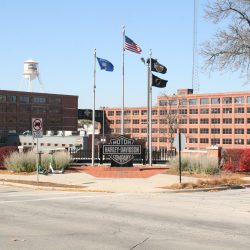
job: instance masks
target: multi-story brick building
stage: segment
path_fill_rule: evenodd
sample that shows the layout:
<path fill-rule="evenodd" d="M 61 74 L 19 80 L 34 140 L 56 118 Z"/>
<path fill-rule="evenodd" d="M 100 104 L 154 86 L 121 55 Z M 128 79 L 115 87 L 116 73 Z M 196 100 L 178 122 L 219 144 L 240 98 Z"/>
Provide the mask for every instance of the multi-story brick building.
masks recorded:
<path fill-rule="evenodd" d="M 31 122 L 32 118 L 43 118 L 43 130 L 60 131 L 70 130 L 71 131 L 77 131 L 78 107 L 78 96 L 67 95 L 51 94 L 43 93 L 21 92 L 16 91 L 0 90 L 0 145 L 5 144 L 8 132 L 22 133 L 27 130 L 32 131 Z"/>
<path fill-rule="evenodd" d="M 189 89 L 182 89 L 177 91 L 177 94 L 172 96 L 158 96 L 157 105 L 152 108 L 152 147 L 156 149 L 165 148 L 170 148 L 170 141 L 178 131 L 186 135 L 186 148 L 191 149 L 204 149 L 212 145 L 220 146 L 223 148 L 245 148 L 250 147 L 250 92 L 235 92 L 223 93 L 201 94 L 193 94 L 193 91 Z M 147 107 L 132 107 L 125 109 L 124 116 L 124 132 L 132 137 L 147 140 L 148 134 L 147 135 L 148 122 Z M 118 134 L 121 132 L 121 108 L 106 108 L 105 110 L 111 131 L 111 133 Z M 172 128 L 168 125 L 172 123 Z"/>

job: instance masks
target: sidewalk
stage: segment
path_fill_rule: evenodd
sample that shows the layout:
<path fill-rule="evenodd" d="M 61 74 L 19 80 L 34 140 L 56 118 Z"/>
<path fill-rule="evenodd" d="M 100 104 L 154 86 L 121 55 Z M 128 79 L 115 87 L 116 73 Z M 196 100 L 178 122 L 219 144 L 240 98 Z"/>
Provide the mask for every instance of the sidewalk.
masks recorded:
<path fill-rule="evenodd" d="M 179 176 L 175 175 L 171 175 L 159 173 L 147 178 L 146 177 L 136 178 L 123 178 L 111 178 L 95 177 L 87 173 L 87 168 L 85 172 L 66 172 L 63 174 L 43 175 L 39 175 L 39 182 L 48 182 L 71 185 L 78 185 L 84 187 L 85 190 L 94 191 L 123 193 L 160 192 L 164 192 L 165 189 L 160 188 L 166 186 L 176 183 L 179 183 Z M 35 175 L 0 174 L 0 184 L 4 184 L 2 180 L 22 180 L 37 181 L 37 176 Z M 121 168 L 117 173 L 124 175 L 135 171 L 131 168 L 126 170 Z M 184 182 L 192 182 L 197 180 L 197 178 L 191 177 L 184 177 L 183 175 L 182 180 Z M 145 170 L 144 174 L 145 173 L 149 174 L 146 172 L 151 170 Z M 96 172 L 98 171 L 98 167 L 96 167 Z M 164 172 L 161 169 L 160 172 Z"/>

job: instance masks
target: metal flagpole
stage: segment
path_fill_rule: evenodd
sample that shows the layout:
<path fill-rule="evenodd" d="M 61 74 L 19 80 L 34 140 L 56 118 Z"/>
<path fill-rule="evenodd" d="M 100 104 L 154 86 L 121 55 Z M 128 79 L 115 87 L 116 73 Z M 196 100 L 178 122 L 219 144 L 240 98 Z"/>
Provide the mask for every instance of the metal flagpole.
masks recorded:
<path fill-rule="evenodd" d="M 148 164 L 149 162 L 149 126 L 150 120 L 149 115 L 150 103 L 149 105 L 150 101 L 149 93 L 150 91 L 150 71 L 151 73 L 150 68 L 150 61 L 147 61 L 148 72 L 146 73 L 148 74 L 147 79 L 148 77 L 147 82 L 148 80 L 147 85 L 147 119 L 148 117 L 147 122 L 147 143 L 148 159 Z"/>
<path fill-rule="evenodd" d="M 149 78 L 149 127 L 148 125 L 149 131 L 149 142 L 148 140 L 149 148 L 149 164 L 151 167 L 152 163 L 152 75 L 151 68 L 152 70 L 151 64 L 152 64 L 151 60 L 152 56 L 152 49 L 150 49 L 149 57 L 150 63 L 149 68 L 150 66 L 149 73 L 150 71 Z"/>
<path fill-rule="evenodd" d="M 94 166 L 95 150 L 95 96 L 96 80 L 96 49 L 94 49 L 94 66 L 93 83 L 93 104 L 92 121 L 93 130 L 92 133 L 92 166 Z"/>
<path fill-rule="evenodd" d="M 121 119 L 121 135 L 125 134 L 124 133 L 124 63 L 125 41 L 125 26 L 123 26 L 123 33 L 122 31 L 123 36 L 123 40 L 122 57 L 122 102 Z"/>

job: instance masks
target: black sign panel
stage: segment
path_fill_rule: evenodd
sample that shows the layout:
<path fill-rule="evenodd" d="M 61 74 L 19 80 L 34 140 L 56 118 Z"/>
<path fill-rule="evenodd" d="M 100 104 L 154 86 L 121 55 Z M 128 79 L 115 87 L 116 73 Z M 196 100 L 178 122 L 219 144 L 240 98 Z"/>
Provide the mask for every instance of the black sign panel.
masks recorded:
<path fill-rule="evenodd" d="M 112 160 L 119 165 L 123 165 L 127 164 L 133 160 L 135 155 L 141 155 L 141 145 L 134 145 L 135 140 L 133 139 L 128 138 L 122 135 L 121 136 L 114 138 L 110 140 L 110 144 L 104 144 L 103 147 L 103 154 L 105 155 L 109 155 Z"/>

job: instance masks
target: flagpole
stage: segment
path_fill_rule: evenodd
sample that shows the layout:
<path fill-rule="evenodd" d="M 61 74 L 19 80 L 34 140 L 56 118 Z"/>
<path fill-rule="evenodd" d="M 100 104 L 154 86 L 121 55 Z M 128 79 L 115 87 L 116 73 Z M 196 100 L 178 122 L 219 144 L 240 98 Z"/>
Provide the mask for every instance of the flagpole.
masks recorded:
<path fill-rule="evenodd" d="M 123 36 L 123 40 L 122 57 L 122 102 L 121 119 L 121 135 L 125 134 L 124 133 L 124 70 L 125 72 L 124 67 L 124 63 L 125 41 L 125 26 L 123 26 L 123 30 L 122 32 Z"/>
<path fill-rule="evenodd" d="M 96 49 L 94 49 L 94 64 L 93 81 L 93 104 L 92 121 L 92 128 L 93 126 L 92 135 L 92 166 L 94 166 L 95 152 L 95 144 L 94 146 L 95 142 L 95 96 L 96 80 Z"/>
<path fill-rule="evenodd" d="M 152 163 L 152 70 L 151 72 L 152 67 L 151 67 L 152 62 L 151 57 L 152 59 L 152 49 L 150 49 L 149 58 L 150 62 L 149 60 L 149 73 L 150 71 L 149 78 L 149 116 L 149 127 L 148 125 L 149 131 L 148 130 L 149 135 L 149 139 L 148 143 L 149 149 L 149 164 L 151 167 Z"/>

